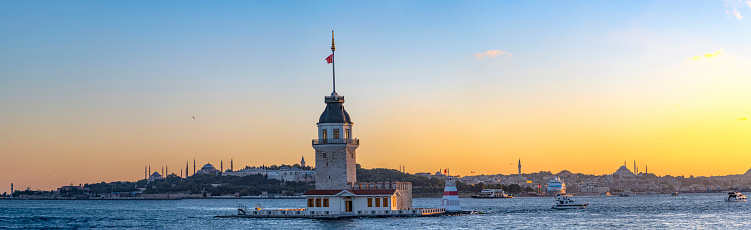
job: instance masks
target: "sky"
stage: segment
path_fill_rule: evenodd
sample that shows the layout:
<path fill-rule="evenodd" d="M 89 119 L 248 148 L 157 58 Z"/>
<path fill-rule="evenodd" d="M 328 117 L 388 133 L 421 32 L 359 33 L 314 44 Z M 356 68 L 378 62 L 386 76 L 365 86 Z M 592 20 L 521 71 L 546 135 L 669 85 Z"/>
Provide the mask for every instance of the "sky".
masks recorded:
<path fill-rule="evenodd" d="M 195 159 L 199 168 L 206 163 L 227 168 L 231 159 L 236 167 L 298 163 L 302 157 L 314 165 L 314 152 L 310 140 L 316 138 L 316 122 L 325 107 L 324 96 L 331 94 L 331 65 L 324 60 L 330 53 L 331 30 L 335 29 L 337 88 L 354 123 L 353 136 L 360 139 L 356 162 L 367 168 L 398 168 L 403 164 L 407 172 L 434 172 L 448 167 L 454 175 L 514 174 L 521 158 L 523 173 L 566 170 L 590 174 L 611 174 L 626 161 L 658 175 L 710 176 L 744 173 L 751 165 L 751 1 L 444 1 L 0 1 L 0 179 L 0 192 L 9 191 L 11 182 L 19 189 L 48 190 L 66 185 L 143 179 L 146 165 L 159 172 L 164 165 L 176 174 Z"/>

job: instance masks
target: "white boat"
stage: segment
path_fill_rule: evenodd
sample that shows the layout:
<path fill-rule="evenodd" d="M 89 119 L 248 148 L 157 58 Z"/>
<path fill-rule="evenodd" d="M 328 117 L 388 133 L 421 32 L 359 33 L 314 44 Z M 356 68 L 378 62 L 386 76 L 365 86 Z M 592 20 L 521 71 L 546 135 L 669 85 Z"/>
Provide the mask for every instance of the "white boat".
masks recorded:
<path fill-rule="evenodd" d="M 747 197 L 739 192 L 735 190 L 732 190 L 728 192 L 728 197 L 724 200 L 727 202 L 745 202 L 747 199 Z"/>
<path fill-rule="evenodd" d="M 506 194 L 502 189 L 483 189 L 479 195 L 473 195 L 470 197 L 475 198 L 513 198 L 513 196 L 511 195 Z"/>
<path fill-rule="evenodd" d="M 583 209 L 587 207 L 589 203 L 574 201 L 574 200 L 570 198 L 573 196 L 566 194 L 557 194 L 556 197 L 556 202 L 554 206 L 551 208 L 556 209 Z"/>
<path fill-rule="evenodd" d="M 565 184 L 559 177 L 560 176 L 556 176 L 556 177 L 550 180 L 547 184 L 547 192 L 551 195 L 561 194 L 565 194 L 566 193 L 566 189 Z"/>

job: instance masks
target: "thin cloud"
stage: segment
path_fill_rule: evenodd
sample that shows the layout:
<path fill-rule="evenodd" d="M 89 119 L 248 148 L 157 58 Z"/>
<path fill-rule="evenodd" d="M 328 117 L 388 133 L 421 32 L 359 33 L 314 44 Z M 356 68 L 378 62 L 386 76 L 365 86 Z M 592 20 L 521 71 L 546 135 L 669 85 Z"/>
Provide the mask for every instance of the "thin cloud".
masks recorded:
<path fill-rule="evenodd" d="M 708 53 L 701 55 L 697 56 L 693 56 L 688 59 L 690 60 L 698 60 L 704 58 L 712 58 L 720 55 L 723 54 L 722 50 L 712 53 Z"/>
<path fill-rule="evenodd" d="M 490 50 L 482 53 L 475 53 L 474 55 L 479 59 L 487 57 L 489 58 L 493 58 L 493 57 L 505 54 L 510 58 L 513 55 L 509 52 L 498 50 Z"/>
<path fill-rule="evenodd" d="M 726 14 L 728 15 L 728 18 L 733 17 L 738 18 L 736 19 L 741 20 L 743 17 L 737 9 L 738 8 L 733 8 L 733 11 L 731 12 L 728 10 L 726 10 Z"/>
<path fill-rule="evenodd" d="M 748 119 L 744 117 L 740 117 L 742 118 L 738 118 L 737 120 L 741 121 L 746 120 Z"/>
<path fill-rule="evenodd" d="M 751 1 L 747 0 L 745 3 L 741 0 L 725 0 L 725 7 L 727 8 L 725 11 L 728 19 L 732 17 L 737 19 L 739 20 L 743 19 L 743 17 L 738 9 L 742 9 L 747 6 L 751 9 Z"/>

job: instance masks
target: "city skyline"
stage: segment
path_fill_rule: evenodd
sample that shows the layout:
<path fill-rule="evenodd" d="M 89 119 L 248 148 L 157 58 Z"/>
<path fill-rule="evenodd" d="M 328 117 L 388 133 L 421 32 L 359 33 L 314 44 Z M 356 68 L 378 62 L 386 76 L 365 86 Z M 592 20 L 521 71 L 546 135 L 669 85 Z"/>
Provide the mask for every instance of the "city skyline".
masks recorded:
<path fill-rule="evenodd" d="M 404 165 L 408 173 L 429 172 L 448 167 L 456 174 L 516 174 L 516 161 L 521 157 L 524 173 L 565 170 L 590 174 L 611 174 L 626 160 L 649 166 L 651 174 L 699 176 L 742 174 L 751 167 L 751 162 L 728 160 L 727 156 L 748 156 L 751 151 L 751 91 L 750 18 L 751 2 L 737 1 L 571 3 L 562 6 L 557 2 L 452 2 L 446 1 L 342 2 L 334 1 L 282 3 L 266 2 L 85 2 L 2 2 L 0 9 L 0 67 L 0 176 L 0 190 L 7 191 L 13 182 L 16 187 L 48 190 L 62 185 L 141 179 L 143 165 L 175 166 L 179 170 L 186 159 L 212 163 L 233 158 L 236 165 L 276 165 L 299 161 L 301 155 L 314 160 L 310 140 L 316 138 L 316 123 L 325 106 L 321 99 L 331 93 L 331 66 L 326 64 L 332 26 L 337 38 L 337 92 L 347 98 L 346 108 L 355 124 L 352 136 L 361 140 L 357 162 L 366 168 L 397 168 Z"/>

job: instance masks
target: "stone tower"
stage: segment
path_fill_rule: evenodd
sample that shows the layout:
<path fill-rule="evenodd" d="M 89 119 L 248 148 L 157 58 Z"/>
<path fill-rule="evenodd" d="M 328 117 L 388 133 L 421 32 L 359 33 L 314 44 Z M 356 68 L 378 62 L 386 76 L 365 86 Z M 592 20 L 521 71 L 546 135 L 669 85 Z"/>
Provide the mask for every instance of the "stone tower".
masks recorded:
<path fill-rule="evenodd" d="M 334 92 L 329 96 L 325 97 L 326 108 L 321 115 L 317 124 L 318 128 L 318 139 L 314 139 L 312 143 L 315 152 L 316 180 L 315 187 L 317 190 L 338 189 L 350 189 L 349 183 L 356 183 L 356 150 L 359 145 L 359 140 L 353 138 L 352 129 L 353 124 L 349 115 L 343 107 L 344 97 Z"/>
<path fill-rule="evenodd" d="M 303 156 L 300 163 L 301 168 L 304 168 L 306 165 L 306 163 L 304 159 L 304 156 Z"/>
<path fill-rule="evenodd" d="M 521 166 L 522 168 L 521 164 L 520 159 L 519 157 L 518 166 L 518 175 L 521 175 Z"/>

